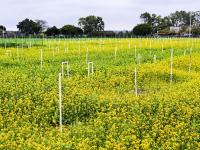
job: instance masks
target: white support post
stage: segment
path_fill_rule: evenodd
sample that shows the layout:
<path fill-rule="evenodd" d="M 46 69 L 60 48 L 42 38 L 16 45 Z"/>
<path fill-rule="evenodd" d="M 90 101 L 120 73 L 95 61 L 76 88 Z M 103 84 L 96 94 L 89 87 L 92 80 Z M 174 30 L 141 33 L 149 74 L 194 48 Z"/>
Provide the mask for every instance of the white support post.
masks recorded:
<path fill-rule="evenodd" d="M 186 49 L 184 49 L 184 56 L 186 56 Z"/>
<path fill-rule="evenodd" d="M 154 61 L 155 65 L 157 61 L 157 58 L 155 54 L 154 56 Z"/>
<path fill-rule="evenodd" d="M 137 81 L 137 69 L 135 65 L 134 74 L 134 88 L 135 96 L 138 96 Z"/>
<path fill-rule="evenodd" d="M 62 133 L 62 76 L 60 72 L 59 75 L 59 111 L 60 119 L 59 121 L 60 125 L 60 130 Z"/>
<path fill-rule="evenodd" d="M 67 79 L 69 79 L 69 62 L 68 61 L 66 62 L 62 62 L 62 76 L 66 75 L 64 73 L 64 66 L 66 63 L 67 69 Z"/>
<path fill-rule="evenodd" d="M 88 78 L 90 78 L 90 72 L 91 72 L 92 76 L 93 79 L 94 71 L 94 66 L 93 62 L 88 62 Z M 90 71 L 90 64 L 92 67 Z"/>
<path fill-rule="evenodd" d="M 171 54 L 170 67 L 170 82 L 172 85 L 173 77 L 173 49 L 171 49 Z"/>

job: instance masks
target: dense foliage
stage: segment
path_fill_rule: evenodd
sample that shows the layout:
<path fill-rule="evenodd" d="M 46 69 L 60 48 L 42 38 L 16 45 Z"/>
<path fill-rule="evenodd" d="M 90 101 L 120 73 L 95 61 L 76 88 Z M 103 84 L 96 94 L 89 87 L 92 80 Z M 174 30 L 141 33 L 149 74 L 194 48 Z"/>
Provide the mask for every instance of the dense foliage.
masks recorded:
<path fill-rule="evenodd" d="M 0 34 L 2 34 L 5 30 L 6 32 L 6 27 L 2 25 L 0 25 Z"/>
<path fill-rule="evenodd" d="M 168 34 L 169 30 L 170 27 L 177 27 L 181 28 L 181 32 L 179 33 L 189 34 L 188 29 L 192 24 L 192 28 L 197 29 L 195 28 L 199 28 L 200 24 L 200 11 L 191 11 L 187 12 L 182 10 L 180 11 L 176 11 L 167 16 L 162 17 L 162 16 L 155 14 L 151 14 L 147 12 L 141 14 L 140 17 L 140 18 L 143 22 L 144 23 L 148 24 L 152 27 L 154 35 L 158 30 L 164 32 L 162 31 L 168 30 L 165 34 Z"/>
<path fill-rule="evenodd" d="M 104 31 L 105 24 L 102 17 L 96 16 L 86 16 L 88 17 L 83 17 L 79 19 L 78 23 L 81 28 L 83 29 L 84 33 L 88 35 L 88 36 L 92 36 L 93 34 L 94 33 L 102 31 Z"/>
<path fill-rule="evenodd" d="M 141 36 L 144 36 L 151 35 L 153 30 L 152 29 L 151 25 L 147 24 L 140 24 L 134 27 L 132 32 L 134 33 L 132 34 L 139 36 L 137 35 Z"/>
<path fill-rule="evenodd" d="M 83 34 L 83 30 L 81 28 L 73 26 L 74 25 L 67 25 L 63 26 L 60 30 L 60 33 L 67 36 L 75 36 L 82 35 Z"/>
<path fill-rule="evenodd" d="M 46 32 L 44 33 L 48 36 L 55 36 L 60 34 L 60 30 L 55 26 L 47 28 Z"/>
<path fill-rule="evenodd" d="M 21 33 L 23 33 L 27 35 L 32 34 L 38 34 L 40 32 L 41 28 L 41 26 L 40 26 L 34 21 L 30 19 L 27 18 L 22 21 L 18 23 L 17 27 Z"/>

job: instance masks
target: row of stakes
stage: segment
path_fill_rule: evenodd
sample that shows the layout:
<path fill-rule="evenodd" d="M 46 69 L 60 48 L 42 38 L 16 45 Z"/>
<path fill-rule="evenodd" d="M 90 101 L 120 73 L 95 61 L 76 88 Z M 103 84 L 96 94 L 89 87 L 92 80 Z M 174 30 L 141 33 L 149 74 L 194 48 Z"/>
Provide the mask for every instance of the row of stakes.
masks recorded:
<path fill-rule="evenodd" d="M 88 64 L 88 76 L 89 78 L 90 74 L 90 68 L 89 66 L 92 65 L 92 77 L 93 75 L 93 62 L 90 62 L 88 63 L 88 47 L 86 50 L 86 64 Z M 137 54 L 137 50 L 135 46 L 135 57 L 138 65 L 139 64 L 141 63 L 141 55 L 139 54 Z M 43 65 L 43 52 L 41 48 L 40 51 L 40 67 L 42 71 Z M 170 68 L 171 68 L 170 70 L 170 74 L 172 74 L 173 57 L 173 49 L 171 49 L 171 57 L 170 61 L 171 59 Z M 191 71 L 192 57 L 192 48 L 190 48 L 190 59 L 189 68 L 189 72 Z M 12 56 L 12 54 L 11 50 L 6 50 L 6 55 L 8 56 Z M 114 53 L 115 61 L 117 58 L 117 48 L 116 46 Z M 64 62 L 62 63 L 62 67 L 63 69 L 63 65 L 67 64 L 67 68 L 70 68 L 68 67 L 69 65 L 69 63 L 68 62 Z M 17 58 L 19 61 L 19 49 L 17 46 Z M 157 60 L 157 59 L 156 55 L 155 54 L 153 58 L 154 62 L 155 64 Z M 67 73 L 67 77 L 69 77 L 69 70 Z M 186 54 L 186 49 L 184 52 L 184 57 Z M 172 77 L 170 77 L 170 82 L 172 81 Z M 151 50 L 150 53 L 151 55 Z M 23 51 L 22 52 L 23 54 Z M 62 73 L 63 75 L 63 72 Z"/>
<path fill-rule="evenodd" d="M 64 76 L 64 67 L 66 64 L 67 72 L 67 77 L 69 80 L 69 62 L 62 62 L 62 71 L 63 72 L 59 73 L 59 107 L 60 119 L 59 123 L 60 121 L 60 131 L 62 132 L 63 128 L 62 130 L 62 76 Z M 135 96 L 138 96 L 137 78 L 137 67 L 135 64 L 134 73 L 134 90 Z M 170 84 L 172 84 L 173 76 L 173 49 L 171 49 L 170 67 Z M 94 71 L 94 67 L 93 62 L 89 62 L 87 63 L 87 60 L 86 63 L 88 64 L 88 78 L 90 78 L 90 72 L 91 72 L 93 78 Z M 156 63 L 156 56 L 154 58 Z M 90 66 L 91 66 L 91 70 L 90 70 Z"/>
<path fill-rule="evenodd" d="M 69 80 L 69 62 L 62 62 L 62 71 L 63 72 L 59 73 L 59 101 L 60 117 L 60 129 L 62 133 L 62 82 L 62 76 L 64 76 L 64 67 L 66 64 L 67 72 L 67 77 Z M 86 63 L 88 66 L 88 78 L 90 78 L 90 73 L 92 77 L 93 79 L 94 70 L 94 66 L 93 62 L 88 62 L 88 48 L 86 51 Z M 173 77 L 173 49 L 171 49 L 170 67 L 170 83 L 172 83 Z M 134 83 L 135 95 L 138 96 L 137 81 L 137 68 L 135 65 L 134 72 L 135 79 Z M 42 48 L 40 51 L 40 58 L 41 68 L 42 70 L 43 61 L 43 57 Z M 6 50 L 6 52 L 7 56 L 11 56 L 11 50 Z M 139 59 L 138 61 L 138 64 L 140 64 L 140 60 L 140 56 L 139 53 L 137 58 Z M 117 56 L 117 47 L 115 50 L 115 60 Z M 156 63 L 156 55 L 154 55 L 154 63 Z M 191 67 L 191 63 L 190 61 L 189 71 L 190 73 Z M 18 48 L 17 46 L 17 56 L 19 55 Z M 190 56 L 191 58 L 192 49 L 190 51 Z M 136 55 L 136 47 L 135 49 L 135 57 Z M 184 56 L 186 52 L 184 50 Z"/>
<path fill-rule="evenodd" d="M 136 46 L 135 47 L 135 57 L 136 59 L 137 57 L 137 61 L 140 65 L 141 56 L 142 55 L 138 54 L 136 58 Z M 13 56 L 12 55 L 12 54 L 11 50 L 6 50 L 5 55 L 9 57 Z M 59 48 L 57 47 L 53 49 L 52 48 L 53 53 L 53 57 L 55 56 L 55 52 L 58 52 L 59 54 Z M 115 61 L 117 57 L 117 53 L 118 47 L 115 47 L 114 53 Z M 17 45 L 17 57 L 19 61 L 19 48 Z M 152 47 L 150 42 L 150 56 L 152 56 Z M 69 48 L 68 47 L 64 49 L 65 54 L 67 52 Z M 153 59 L 155 64 L 156 60 L 156 55 L 155 54 Z M 88 57 L 88 47 L 86 50 L 86 57 Z M 186 54 L 186 48 L 184 51 L 184 57 Z M 23 44 L 22 47 L 22 54 L 24 50 L 23 49 Z M 162 46 L 162 54 L 163 52 L 163 44 Z M 129 44 L 129 50 L 130 48 L 130 42 Z M 79 54 L 80 52 L 80 46 L 79 48 Z M 41 52 L 42 54 L 42 49 Z M 42 69 L 42 64 L 41 67 Z M 50 50 L 50 47 L 49 48 Z"/>
<path fill-rule="evenodd" d="M 94 71 L 94 67 L 93 62 L 88 62 L 88 47 L 86 50 L 86 64 L 88 64 L 88 79 L 90 76 L 90 64 L 92 67 L 92 76 L 93 78 Z M 173 58 L 173 49 L 171 49 L 171 54 L 170 69 L 170 82 L 172 82 L 172 76 L 173 72 L 172 74 Z M 67 67 L 67 78 L 69 78 L 69 62 L 62 62 L 62 76 L 64 73 L 64 66 L 66 63 Z M 43 62 L 43 53 L 41 48 L 40 53 L 40 62 L 41 68 L 42 70 Z M 137 60 L 137 64 L 140 64 L 140 61 L 141 57 L 139 53 L 136 57 L 136 46 L 135 49 L 135 57 Z M 189 72 L 191 71 L 191 61 L 192 47 L 190 50 L 190 57 Z M 11 50 L 7 50 L 6 53 L 7 56 L 11 56 Z M 17 46 L 17 57 L 19 60 L 19 49 Z M 117 48 L 115 48 L 115 60 L 117 56 Z M 154 63 L 156 63 L 156 55 L 154 55 Z M 186 51 L 184 51 L 184 56 L 186 53 Z"/>
<path fill-rule="evenodd" d="M 89 78 L 90 74 L 90 65 L 92 65 L 92 77 L 94 72 L 93 66 L 93 62 L 90 62 L 88 63 L 88 47 L 86 50 L 86 64 L 88 64 L 88 76 Z M 41 70 L 43 66 L 43 52 L 41 48 L 40 50 L 40 66 Z M 136 50 L 136 46 L 135 49 L 135 57 L 137 61 L 137 64 L 140 64 L 141 59 L 141 55 L 139 53 L 137 56 L 136 52 L 137 54 Z M 63 68 L 66 63 L 67 67 L 67 77 L 69 77 L 69 63 L 67 62 L 63 62 L 62 65 L 62 75 L 63 73 L 63 69 L 65 68 Z M 173 56 L 173 49 L 171 49 L 171 58 L 170 69 L 171 67 L 170 71 L 170 74 L 172 74 Z M 191 59 L 192 51 L 192 47 L 190 50 L 190 57 L 189 72 L 191 71 L 191 63 L 192 63 Z M 7 50 L 6 53 L 7 56 L 11 56 L 12 55 L 11 50 Z M 115 48 L 115 51 L 114 56 L 116 60 L 117 57 L 117 48 Z M 17 57 L 19 61 L 19 49 L 17 46 Z M 155 54 L 153 59 L 155 64 L 156 62 L 156 55 Z M 170 82 L 172 82 L 172 77 L 171 77 L 172 75 L 170 77 Z M 184 56 L 186 53 L 186 51 L 184 51 Z"/>

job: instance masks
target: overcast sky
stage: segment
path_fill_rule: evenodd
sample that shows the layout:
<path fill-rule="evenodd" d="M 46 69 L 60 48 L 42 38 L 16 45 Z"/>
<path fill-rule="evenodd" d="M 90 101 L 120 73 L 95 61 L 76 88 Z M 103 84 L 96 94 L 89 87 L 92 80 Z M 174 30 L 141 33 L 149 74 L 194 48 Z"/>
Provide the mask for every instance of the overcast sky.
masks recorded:
<path fill-rule="evenodd" d="M 155 13 L 163 16 L 168 15 L 172 12 L 179 10 L 195 11 L 200 10 L 200 0 L 0 0 L 0 24 L 5 25 L 8 30 L 17 30 L 16 26 L 18 22 L 26 18 L 34 19 L 39 19 L 46 20 L 49 26 L 56 25 L 58 28 L 66 24 L 70 24 L 77 25 L 78 19 L 89 15 L 97 15 L 103 17 L 105 22 L 105 26 L 106 30 L 112 29 L 115 30 L 129 30 L 133 28 L 133 26 L 140 22 L 139 17 L 141 13 L 146 12 Z"/>

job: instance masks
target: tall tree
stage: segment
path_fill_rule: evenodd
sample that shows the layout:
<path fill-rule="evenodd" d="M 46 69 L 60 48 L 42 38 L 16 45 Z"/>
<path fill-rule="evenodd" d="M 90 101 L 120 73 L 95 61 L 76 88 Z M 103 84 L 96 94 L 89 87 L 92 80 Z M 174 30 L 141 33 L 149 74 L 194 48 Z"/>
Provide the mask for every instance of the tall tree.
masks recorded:
<path fill-rule="evenodd" d="M 23 33 L 27 35 L 32 34 L 38 34 L 40 32 L 41 28 L 37 23 L 32 20 L 26 19 L 24 19 L 24 20 L 18 23 L 17 27 L 21 33 Z"/>
<path fill-rule="evenodd" d="M 147 12 L 144 13 L 143 12 L 140 16 L 140 20 L 141 19 L 143 23 L 148 24 L 152 24 L 151 14 Z"/>
<path fill-rule="evenodd" d="M 193 30 L 196 34 L 198 30 L 199 27 L 200 29 L 200 11 L 192 12 L 181 11 L 177 11 L 173 13 L 172 12 L 169 16 L 163 17 L 159 16 L 161 15 L 151 14 L 147 12 L 143 13 L 140 15 L 140 19 L 141 19 L 143 23 L 148 24 L 152 27 L 153 33 L 155 33 L 160 30 L 170 31 L 169 30 L 169 28 L 170 26 L 181 27 L 181 32 L 184 33 L 188 32 L 188 31 L 190 24 L 191 23 Z"/>
<path fill-rule="evenodd" d="M 160 30 L 163 30 L 170 27 L 171 25 L 172 27 L 172 24 L 170 18 L 166 16 L 167 17 L 161 18 L 161 21 L 158 27 Z"/>
<path fill-rule="evenodd" d="M 79 25 L 83 30 L 85 34 L 91 35 L 95 32 L 104 31 L 105 24 L 102 18 L 97 16 L 88 16 L 84 18 L 80 18 L 78 23 Z"/>
<path fill-rule="evenodd" d="M 0 34 L 2 34 L 5 30 L 6 32 L 6 27 L 2 25 L 0 25 Z"/>
<path fill-rule="evenodd" d="M 193 17 L 194 15 L 194 20 L 191 20 L 194 22 L 192 22 L 194 26 L 199 26 L 200 28 L 200 11 L 195 11 L 197 12 L 191 12 L 192 14 Z"/>
<path fill-rule="evenodd" d="M 132 34 L 139 36 L 137 35 L 142 36 L 146 36 L 151 34 L 153 30 L 152 31 L 152 26 L 148 24 L 138 24 L 138 25 L 134 27 L 132 32 L 134 33 Z"/>
<path fill-rule="evenodd" d="M 160 25 L 162 22 L 162 17 L 160 15 L 158 16 L 155 14 L 151 14 L 147 12 L 146 12 L 142 14 L 141 13 L 140 18 L 143 22 L 144 23 L 150 25 L 152 27 L 153 33 L 156 33 L 160 27 Z"/>
<path fill-rule="evenodd" d="M 55 26 L 47 28 L 46 32 L 44 33 L 48 36 L 55 36 L 59 34 L 60 33 L 59 29 Z"/>
<path fill-rule="evenodd" d="M 173 26 L 177 27 L 188 26 L 190 25 L 190 16 L 190 12 L 182 11 L 177 11 L 175 12 L 170 14 L 170 18 Z M 191 16 L 192 18 L 192 20 L 194 20 L 194 16 Z"/>
<path fill-rule="evenodd" d="M 196 36 L 200 35 L 200 27 L 194 26 L 191 31 L 192 35 Z"/>
<path fill-rule="evenodd" d="M 40 29 L 39 33 L 40 32 L 43 32 L 48 28 L 47 21 L 43 20 L 35 20 L 35 21 Z"/>
<path fill-rule="evenodd" d="M 105 25 L 105 24 L 102 17 L 98 17 L 97 15 L 97 31 L 104 31 Z"/>
<path fill-rule="evenodd" d="M 74 25 L 67 25 L 63 26 L 60 30 L 60 32 L 64 35 L 68 35 L 73 36 L 82 35 L 83 34 L 83 30 L 81 28 L 73 26 Z"/>
<path fill-rule="evenodd" d="M 159 26 L 160 26 L 162 20 L 161 16 L 157 16 L 156 14 L 152 14 L 151 17 L 151 24 L 153 31 L 153 33 L 155 33 L 159 30 Z"/>

